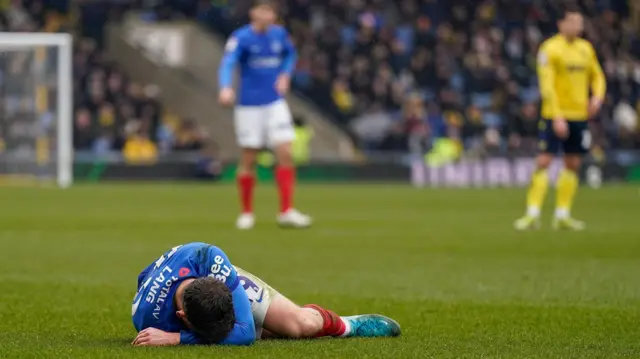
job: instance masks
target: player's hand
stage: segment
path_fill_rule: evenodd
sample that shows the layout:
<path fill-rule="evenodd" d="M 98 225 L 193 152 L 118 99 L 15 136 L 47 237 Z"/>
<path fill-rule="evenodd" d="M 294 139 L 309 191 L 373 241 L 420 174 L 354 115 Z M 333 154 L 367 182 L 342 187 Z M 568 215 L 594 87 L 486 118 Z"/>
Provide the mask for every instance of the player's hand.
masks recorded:
<path fill-rule="evenodd" d="M 553 128 L 554 132 L 558 138 L 562 139 L 566 139 L 569 135 L 569 131 L 567 121 L 563 118 L 555 118 L 553 121 Z"/>
<path fill-rule="evenodd" d="M 235 100 L 235 91 L 231 88 L 225 88 L 220 91 L 219 96 L 219 101 L 222 105 L 226 106 L 230 106 L 234 104 Z"/>
<path fill-rule="evenodd" d="M 290 76 L 287 74 L 281 74 L 277 79 L 275 86 L 276 90 L 280 95 L 284 95 L 289 91 L 290 85 Z"/>
<path fill-rule="evenodd" d="M 171 333 L 167 332 L 154 328 L 147 328 L 139 332 L 137 336 L 132 343 L 133 346 L 165 346 L 180 345 L 180 333 Z"/>
<path fill-rule="evenodd" d="M 595 96 L 593 96 L 590 101 L 588 113 L 589 113 L 589 118 L 593 118 L 595 116 L 599 113 L 603 103 L 603 99 Z"/>

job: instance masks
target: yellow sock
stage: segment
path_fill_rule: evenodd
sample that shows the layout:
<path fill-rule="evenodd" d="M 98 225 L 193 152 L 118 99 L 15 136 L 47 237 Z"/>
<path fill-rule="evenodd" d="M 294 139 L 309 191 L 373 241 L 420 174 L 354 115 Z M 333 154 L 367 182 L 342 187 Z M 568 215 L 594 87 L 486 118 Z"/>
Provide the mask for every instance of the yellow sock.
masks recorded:
<path fill-rule="evenodd" d="M 562 218 L 569 217 L 574 198 L 579 185 L 579 180 L 577 174 L 573 171 L 564 168 L 560 173 L 557 183 L 556 194 L 556 216 Z"/>
<path fill-rule="evenodd" d="M 549 183 L 548 173 L 547 170 L 537 170 L 533 173 L 527 196 L 527 215 L 537 217 L 540 215 L 540 210 L 545 200 Z"/>

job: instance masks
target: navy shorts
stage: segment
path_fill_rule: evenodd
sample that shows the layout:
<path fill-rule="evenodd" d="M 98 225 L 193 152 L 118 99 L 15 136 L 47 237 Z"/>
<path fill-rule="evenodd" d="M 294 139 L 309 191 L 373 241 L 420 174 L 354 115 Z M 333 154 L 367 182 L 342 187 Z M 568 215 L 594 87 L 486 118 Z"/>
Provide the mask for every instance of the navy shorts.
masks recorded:
<path fill-rule="evenodd" d="M 557 138 L 552 125 L 553 120 L 542 118 L 539 123 L 539 148 L 541 152 L 546 153 L 557 154 L 562 148 L 562 152 L 566 154 L 585 154 L 589 151 L 591 144 L 591 134 L 590 134 L 587 121 L 567 121 L 569 132 L 568 138 L 564 139 Z"/>

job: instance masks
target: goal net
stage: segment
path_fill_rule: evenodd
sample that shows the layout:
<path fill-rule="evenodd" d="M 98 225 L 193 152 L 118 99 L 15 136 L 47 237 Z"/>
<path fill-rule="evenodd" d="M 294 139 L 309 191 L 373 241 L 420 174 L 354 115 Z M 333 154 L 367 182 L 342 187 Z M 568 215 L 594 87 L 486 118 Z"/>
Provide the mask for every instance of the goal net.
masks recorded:
<path fill-rule="evenodd" d="M 1 33 L 0 38 L 0 179 L 12 181 L 53 181 L 61 187 L 69 187 L 73 180 L 73 172 L 72 107 L 73 103 L 72 80 L 72 37 L 66 34 L 28 33 Z"/>

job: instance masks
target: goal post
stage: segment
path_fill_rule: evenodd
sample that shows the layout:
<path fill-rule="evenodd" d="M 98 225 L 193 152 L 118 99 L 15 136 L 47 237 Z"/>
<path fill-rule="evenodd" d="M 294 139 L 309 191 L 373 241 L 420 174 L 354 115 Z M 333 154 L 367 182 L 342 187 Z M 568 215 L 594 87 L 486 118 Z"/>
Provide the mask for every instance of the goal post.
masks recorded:
<path fill-rule="evenodd" d="M 55 33 L 14 33 L 0 32 L 0 176 L 8 178 L 27 178 L 45 181 L 53 180 L 62 188 L 68 188 L 73 182 L 73 100 L 72 38 L 71 34 Z"/>

